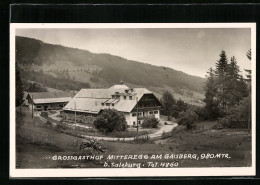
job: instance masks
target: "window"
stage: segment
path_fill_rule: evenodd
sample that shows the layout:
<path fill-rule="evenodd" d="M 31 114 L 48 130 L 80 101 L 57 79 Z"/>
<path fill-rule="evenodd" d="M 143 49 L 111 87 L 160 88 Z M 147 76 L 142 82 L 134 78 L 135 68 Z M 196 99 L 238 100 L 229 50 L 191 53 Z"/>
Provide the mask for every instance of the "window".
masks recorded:
<path fill-rule="evenodd" d="M 124 96 L 124 99 L 126 99 L 126 96 Z"/>
<path fill-rule="evenodd" d="M 138 121 L 139 126 L 141 123 L 141 121 Z"/>
<path fill-rule="evenodd" d="M 36 106 L 36 108 L 41 108 L 41 106 Z"/>
<path fill-rule="evenodd" d="M 154 112 L 149 112 L 150 115 L 154 114 L 152 113 Z"/>
<path fill-rule="evenodd" d="M 106 103 L 106 106 L 110 106 L 110 103 Z"/>
<path fill-rule="evenodd" d="M 154 114 L 158 114 L 158 111 L 154 111 Z"/>
<path fill-rule="evenodd" d="M 132 116 L 135 117 L 136 117 L 136 113 L 132 113 Z"/>
<path fill-rule="evenodd" d="M 132 100 L 132 96 L 129 96 L 129 100 Z"/>
<path fill-rule="evenodd" d="M 102 106 L 104 106 L 104 103 L 102 103 Z"/>
<path fill-rule="evenodd" d="M 114 106 L 114 104 L 111 105 Z"/>
<path fill-rule="evenodd" d="M 134 120 L 133 125 L 135 125 L 136 124 Z"/>
<path fill-rule="evenodd" d="M 115 95 L 112 95 L 112 98 L 115 99 Z"/>
<path fill-rule="evenodd" d="M 142 116 L 142 113 L 138 113 L 138 116 Z"/>

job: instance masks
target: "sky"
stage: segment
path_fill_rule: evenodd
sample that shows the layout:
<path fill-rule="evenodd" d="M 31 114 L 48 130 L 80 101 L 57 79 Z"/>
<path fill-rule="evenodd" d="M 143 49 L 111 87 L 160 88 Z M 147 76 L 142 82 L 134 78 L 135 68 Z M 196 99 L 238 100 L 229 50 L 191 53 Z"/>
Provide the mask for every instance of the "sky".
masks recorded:
<path fill-rule="evenodd" d="M 250 69 L 250 62 L 246 56 L 246 52 L 251 48 L 251 36 L 249 28 L 116 28 L 103 28 L 61 29 L 41 29 L 35 28 L 33 29 L 16 29 L 16 35 L 39 39 L 47 43 L 56 44 L 76 48 L 87 50 L 94 53 L 107 53 L 125 58 L 129 60 L 133 60 L 159 66 L 164 66 L 196 76 L 205 77 L 206 73 L 210 67 L 215 67 L 215 63 L 219 59 L 219 55 L 222 50 L 226 51 L 227 56 L 229 59 L 234 55 L 241 70 L 244 74 L 244 69 Z"/>

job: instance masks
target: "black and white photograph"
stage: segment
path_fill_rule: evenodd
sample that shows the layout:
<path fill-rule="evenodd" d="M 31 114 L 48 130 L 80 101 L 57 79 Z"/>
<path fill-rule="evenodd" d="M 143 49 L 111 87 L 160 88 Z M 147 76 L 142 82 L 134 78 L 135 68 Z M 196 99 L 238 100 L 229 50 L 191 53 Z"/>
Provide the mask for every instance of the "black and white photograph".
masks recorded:
<path fill-rule="evenodd" d="M 151 176 L 247 176 L 255 174 L 255 130 L 255 80 L 256 23 L 178 23 L 129 24 L 123 23 L 61 24 L 11 23 L 10 28 L 10 76 L 16 76 L 10 79 L 10 177 L 106 177 Z"/>

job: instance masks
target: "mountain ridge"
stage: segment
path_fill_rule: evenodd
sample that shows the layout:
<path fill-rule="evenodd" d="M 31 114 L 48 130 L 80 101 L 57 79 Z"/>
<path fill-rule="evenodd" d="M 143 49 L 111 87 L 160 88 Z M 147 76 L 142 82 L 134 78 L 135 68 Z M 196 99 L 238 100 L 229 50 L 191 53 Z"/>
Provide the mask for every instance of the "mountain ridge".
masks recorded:
<path fill-rule="evenodd" d="M 174 89 L 179 89 L 190 90 L 199 92 L 203 92 L 203 85 L 206 79 L 196 76 L 187 74 L 182 71 L 178 71 L 169 67 L 157 66 L 150 64 L 126 59 L 122 57 L 104 53 L 93 53 L 87 50 L 86 50 L 59 45 L 49 44 L 37 39 L 25 37 L 16 36 L 16 61 L 21 68 L 28 71 L 33 70 L 38 71 L 42 70 L 45 74 L 49 74 L 55 77 L 65 73 L 68 77 L 78 81 L 91 83 L 91 87 L 108 86 L 119 82 L 121 78 L 127 83 L 139 86 L 156 86 L 161 87 L 165 85 L 172 87 Z"/>

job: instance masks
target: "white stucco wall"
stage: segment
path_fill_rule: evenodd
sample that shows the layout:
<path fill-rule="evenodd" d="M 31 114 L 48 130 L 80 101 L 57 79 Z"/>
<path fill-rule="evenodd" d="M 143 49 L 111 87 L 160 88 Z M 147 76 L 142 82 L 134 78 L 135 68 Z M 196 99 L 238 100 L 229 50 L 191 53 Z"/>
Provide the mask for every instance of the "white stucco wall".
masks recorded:
<path fill-rule="evenodd" d="M 128 125 L 132 126 L 134 125 L 134 121 L 136 126 L 137 122 L 137 116 L 132 116 L 133 113 L 137 113 L 136 112 L 132 112 L 130 113 L 124 113 L 126 120 Z M 143 114 L 143 112 L 139 112 L 139 116 L 145 116 L 153 115 L 158 119 L 160 120 L 160 111 L 158 110 L 152 110 L 150 111 L 146 111 L 144 115 Z M 157 111 L 159 112 L 156 114 L 155 115 L 154 112 Z M 153 113 L 153 114 L 149 114 L 149 112 L 153 112 Z M 140 120 L 140 124 L 144 121 Z"/>
<path fill-rule="evenodd" d="M 133 118 L 132 113 L 124 113 L 126 120 L 128 125 L 133 126 L 134 121 L 136 124 L 137 122 L 137 117 L 136 116 L 134 117 Z"/>

